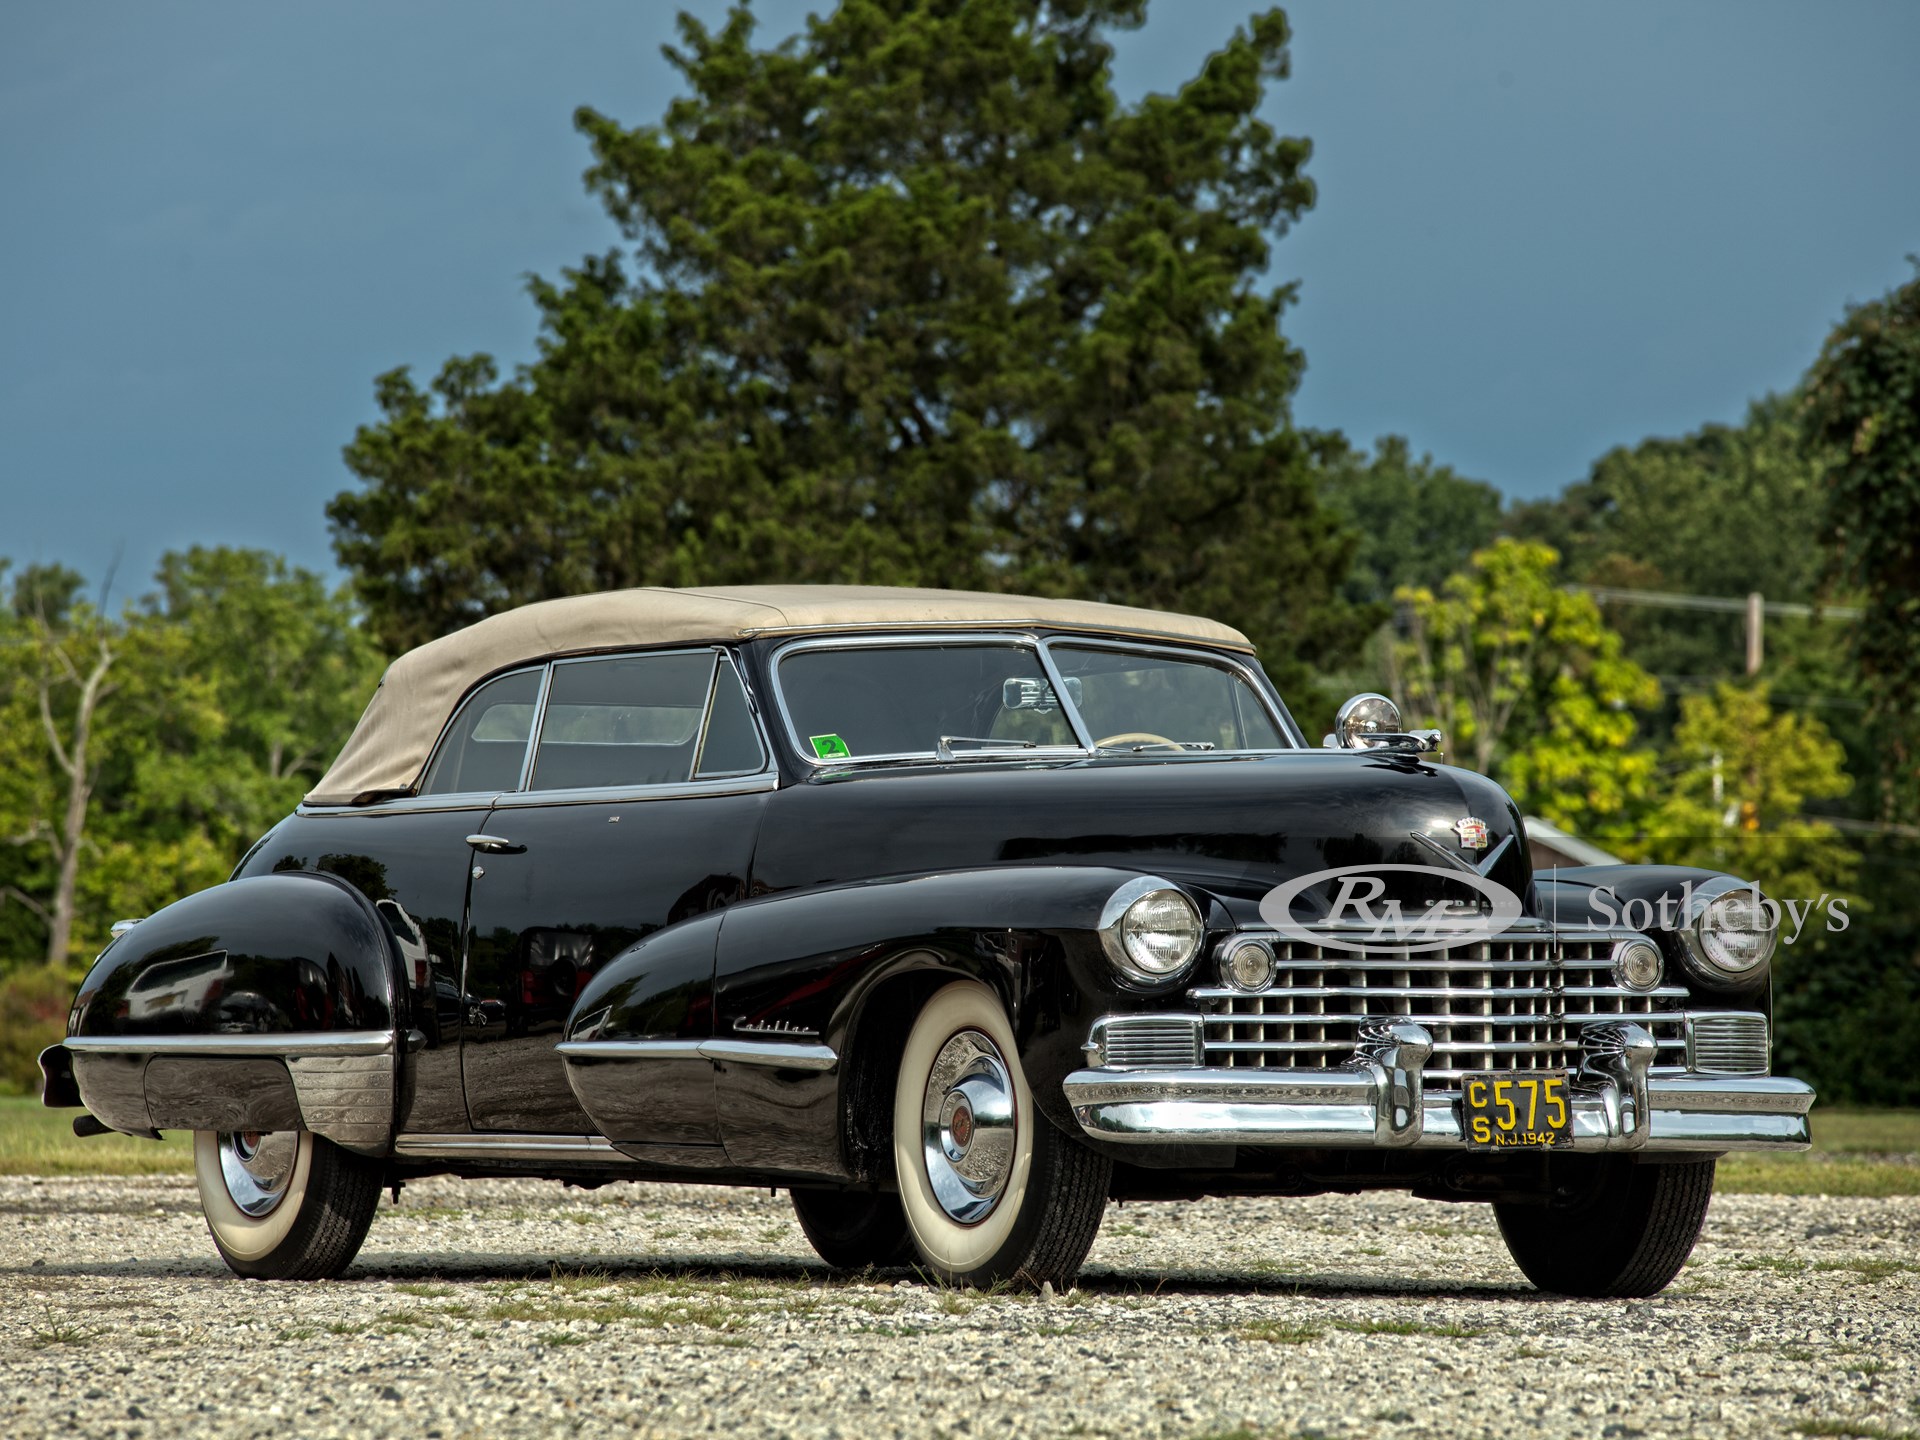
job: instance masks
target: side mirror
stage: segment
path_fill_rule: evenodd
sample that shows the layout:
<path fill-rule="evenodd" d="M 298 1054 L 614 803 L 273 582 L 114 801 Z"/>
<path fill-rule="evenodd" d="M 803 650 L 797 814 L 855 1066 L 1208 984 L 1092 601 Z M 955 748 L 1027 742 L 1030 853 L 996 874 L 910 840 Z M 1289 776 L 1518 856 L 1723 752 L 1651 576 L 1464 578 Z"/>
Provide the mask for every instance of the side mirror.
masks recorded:
<path fill-rule="evenodd" d="M 1438 751 L 1443 739 L 1442 731 L 1434 729 L 1410 732 L 1403 730 L 1399 708 L 1388 698 L 1372 691 L 1348 698 L 1336 714 L 1334 732 L 1324 737 L 1323 746 L 1331 749 L 1395 751 L 1405 753 L 1424 753 Z"/>

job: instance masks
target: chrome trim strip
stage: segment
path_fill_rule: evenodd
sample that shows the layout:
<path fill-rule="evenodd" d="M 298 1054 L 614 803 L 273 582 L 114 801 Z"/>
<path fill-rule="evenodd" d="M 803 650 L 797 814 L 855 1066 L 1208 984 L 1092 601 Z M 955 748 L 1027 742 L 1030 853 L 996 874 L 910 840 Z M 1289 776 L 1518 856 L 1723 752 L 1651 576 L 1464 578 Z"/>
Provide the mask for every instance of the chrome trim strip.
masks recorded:
<path fill-rule="evenodd" d="M 692 1060 L 704 1058 L 702 1052 L 703 1041 L 674 1039 L 636 1039 L 632 1040 L 586 1040 L 561 1042 L 554 1047 L 561 1056 L 571 1059 L 621 1060 Z"/>
<path fill-rule="evenodd" d="M 832 1070 L 838 1063 L 837 1051 L 823 1044 L 727 1039 L 696 1041 L 673 1039 L 639 1039 L 631 1040 L 589 1040 L 560 1042 L 555 1048 L 565 1058 L 587 1060 L 682 1060 L 693 1059 L 822 1072 Z"/>
<path fill-rule="evenodd" d="M 833 1069 L 838 1061 L 837 1053 L 828 1045 L 785 1042 L 718 1039 L 702 1043 L 700 1050 L 703 1056 L 713 1061 L 823 1072 Z"/>
<path fill-rule="evenodd" d="M 495 790 L 480 792 L 465 792 L 444 794 L 401 796 L 364 805 L 314 805 L 303 802 L 296 807 L 295 813 L 304 818 L 317 818 L 422 813 L 438 813 L 469 810 L 485 811 L 491 808 L 503 793 Z"/>
<path fill-rule="evenodd" d="M 467 1134 L 402 1134 L 394 1140 L 394 1153 L 398 1158 L 506 1160 L 588 1160 L 598 1163 L 637 1164 L 602 1136 L 525 1134 L 478 1132 Z"/>
<path fill-rule="evenodd" d="M 395 1052 L 395 1037 L 391 1031 L 364 1030 L 353 1031 L 298 1033 L 124 1036 L 70 1036 L 62 1042 L 69 1051 L 81 1054 L 129 1054 L 279 1057 L 384 1055 Z"/>
<path fill-rule="evenodd" d="M 524 792 L 529 788 L 534 764 L 543 731 L 547 700 L 553 683 L 554 665 L 550 661 L 543 666 L 543 672 L 534 703 L 534 713 L 515 789 Z"/>
<path fill-rule="evenodd" d="M 630 803 L 758 792 L 777 789 L 778 774 L 771 770 L 764 770 L 753 774 L 646 786 L 587 788 L 503 793 L 497 799 L 494 810 L 509 810 L 533 806 L 602 803 Z"/>

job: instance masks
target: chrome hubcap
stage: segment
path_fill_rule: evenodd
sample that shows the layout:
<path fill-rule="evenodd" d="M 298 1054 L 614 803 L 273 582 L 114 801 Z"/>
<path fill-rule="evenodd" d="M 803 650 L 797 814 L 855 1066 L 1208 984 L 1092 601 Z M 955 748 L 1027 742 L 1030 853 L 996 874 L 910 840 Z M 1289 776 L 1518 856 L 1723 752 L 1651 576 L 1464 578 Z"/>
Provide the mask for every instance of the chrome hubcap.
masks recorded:
<path fill-rule="evenodd" d="M 963 1030 L 948 1040 L 936 1057 L 925 1088 L 923 1107 L 923 1157 L 934 1198 L 949 1217 L 962 1224 L 977 1224 L 993 1212 L 1011 1176 L 1016 1146 L 1015 1090 L 1007 1065 L 993 1041 L 980 1031 Z"/>
<path fill-rule="evenodd" d="M 299 1141 L 298 1131 L 221 1133 L 218 1142 L 222 1176 L 230 1198 L 243 1213 L 256 1218 L 272 1212 L 283 1199 L 295 1167 Z"/>

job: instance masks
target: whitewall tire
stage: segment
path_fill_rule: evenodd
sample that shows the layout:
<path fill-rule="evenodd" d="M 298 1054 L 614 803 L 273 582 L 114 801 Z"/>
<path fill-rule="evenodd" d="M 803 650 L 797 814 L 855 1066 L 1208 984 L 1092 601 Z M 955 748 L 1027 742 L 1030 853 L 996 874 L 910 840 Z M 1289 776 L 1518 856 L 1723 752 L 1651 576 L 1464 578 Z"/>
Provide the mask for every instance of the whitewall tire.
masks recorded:
<path fill-rule="evenodd" d="M 1103 1218 L 1112 1165 L 1037 1113 L 1005 1012 L 994 992 L 976 981 L 957 981 L 936 992 L 919 1012 L 908 1035 L 895 1084 L 893 1131 L 895 1169 L 909 1234 L 923 1263 L 943 1280 L 964 1284 L 1070 1284 L 1090 1248 Z"/>
<path fill-rule="evenodd" d="M 195 1175 L 206 1221 L 217 1249 L 230 1268 L 244 1277 L 305 1280 L 331 1278 L 346 1268 L 360 1248 L 378 1203 L 381 1177 L 376 1163 L 346 1151 L 307 1130 L 257 1133 L 195 1132 Z"/>

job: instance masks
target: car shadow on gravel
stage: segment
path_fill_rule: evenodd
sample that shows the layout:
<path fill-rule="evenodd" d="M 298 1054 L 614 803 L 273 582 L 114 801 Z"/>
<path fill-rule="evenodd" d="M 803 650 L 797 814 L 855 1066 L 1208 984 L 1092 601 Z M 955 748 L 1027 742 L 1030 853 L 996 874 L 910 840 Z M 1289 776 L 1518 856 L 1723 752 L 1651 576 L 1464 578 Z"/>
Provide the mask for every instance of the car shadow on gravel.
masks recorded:
<path fill-rule="evenodd" d="M 774 1284 L 901 1283 L 936 1285 L 925 1272 L 899 1266 L 860 1273 L 836 1272 L 817 1262 L 743 1254 L 672 1255 L 415 1253 L 365 1252 L 335 1284 L 434 1280 L 455 1283 L 538 1282 L 563 1274 L 594 1273 L 612 1279 L 662 1279 L 687 1282 L 759 1281 Z M 1097 1266 L 1082 1273 L 1076 1287 L 1090 1296 L 1275 1296 L 1324 1299 L 1470 1300 L 1535 1302 L 1553 1300 L 1528 1286 L 1319 1272 L 1238 1274 L 1219 1270 L 1161 1270 Z M 55 1262 L 0 1268 L 0 1277 L 96 1277 L 182 1280 L 235 1279 L 217 1259 L 182 1256 L 106 1261 Z"/>

